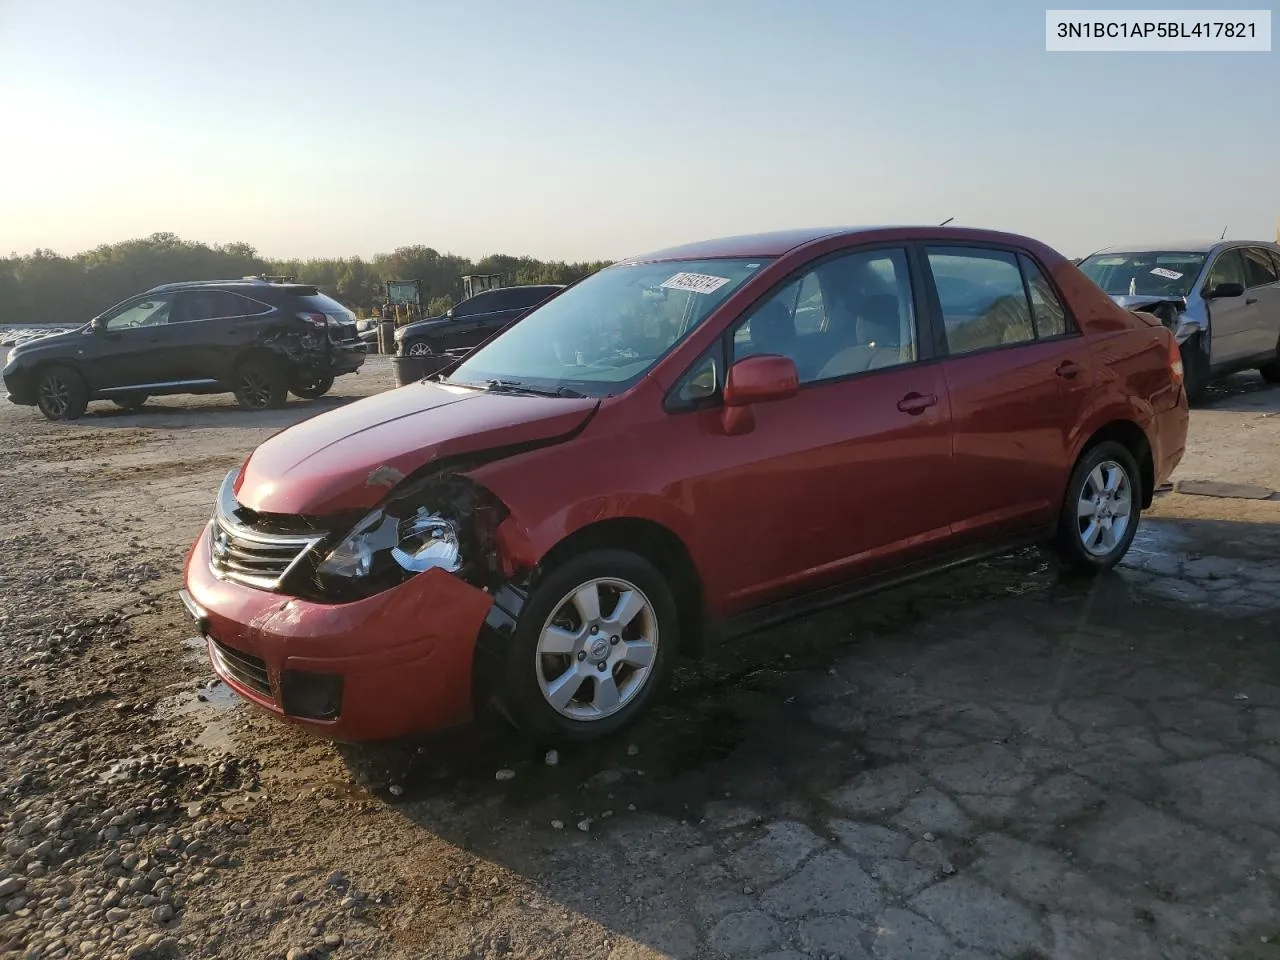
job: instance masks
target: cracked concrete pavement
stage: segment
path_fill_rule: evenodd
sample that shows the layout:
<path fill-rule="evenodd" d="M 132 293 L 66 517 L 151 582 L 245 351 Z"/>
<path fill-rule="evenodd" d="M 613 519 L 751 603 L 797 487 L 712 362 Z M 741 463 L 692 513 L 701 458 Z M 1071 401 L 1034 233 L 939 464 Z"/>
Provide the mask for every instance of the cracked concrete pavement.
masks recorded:
<path fill-rule="evenodd" d="M 1280 958 L 1280 542 L 1280 503 L 1168 495 L 1158 498 L 1121 570 L 1091 583 L 1062 580 L 1038 551 L 1026 551 L 876 596 L 747 638 L 679 670 L 671 695 L 636 729 L 608 744 L 561 750 L 554 765 L 490 717 L 463 733 L 407 744 L 333 748 L 212 696 L 196 703 L 192 688 L 210 676 L 204 665 L 138 681 L 183 706 L 157 715 L 155 730 L 233 751 L 260 773 L 264 796 L 237 819 L 238 867 L 205 871 L 171 925 L 178 956 L 249 956 L 506 957 L 915 960 Z M 199 401 L 152 413 L 89 418 L 71 431 L 33 424 L 30 436 L 61 456 L 79 443 L 97 459 L 73 484 L 88 525 L 134 531 L 157 569 L 155 614 L 134 621 L 134 640 L 121 655 L 160 665 L 190 633 L 173 593 L 182 549 L 201 525 L 219 473 L 280 423 L 242 425 Z M 1178 477 L 1280 485 L 1280 392 L 1236 377 L 1193 414 L 1191 448 Z M 322 896 L 337 870 L 353 885 L 386 891 L 385 908 L 336 907 Z M 38 515 L 19 504 L 2 529 L 35 568 L 41 561 L 27 530 Z M 165 505 L 164 518 L 144 522 L 120 491 L 131 482 Z M 107 934 L 84 956 L 123 956 L 130 942 Z M 39 916 L 39 880 L 30 881 L 38 912 L 0 920 L 0 939 Z M 104 706 L 90 736 L 110 738 L 115 715 Z M 286 882 L 300 892 L 264 914 Z M 58 946 L 28 956 L 74 956 Z M 69 684 L 91 663 L 66 666 Z M 112 602 L 101 585 L 92 602 Z"/>

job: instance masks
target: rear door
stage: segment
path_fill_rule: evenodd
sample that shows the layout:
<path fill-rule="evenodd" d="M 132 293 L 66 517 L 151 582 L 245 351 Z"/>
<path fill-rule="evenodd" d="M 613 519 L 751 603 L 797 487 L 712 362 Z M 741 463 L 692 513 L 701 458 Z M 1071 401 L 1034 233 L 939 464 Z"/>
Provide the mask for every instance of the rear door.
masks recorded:
<path fill-rule="evenodd" d="M 230 378 L 232 365 L 240 352 L 256 339 L 255 318 L 265 317 L 275 310 L 269 305 L 233 292 L 212 290 L 193 290 L 182 293 L 175 315 L 181 320 L 177 325 L 179 364 L 187 380 L 227 382 Z"/>
<path fill-rule="evenodd" d="M 1252 354 L 1252 328 L 1256 322 L 1252 316 L 1254 304 L 1247 303 L 1248 296 L 1242 295 L 1235 297 L 1222 297 L 1206 301 L 1210 333 L 1210 363 L 1215 367 L 1239 363 Z M 1229 248 L 1220 252 L 1209 266 L 1204 292 L 1210 291 L 1224 283 L 1236 283 L 1246 287 L 1245 267 L 1240 248 Z"/>
<path fill-rule="evenodd" d="M 1246 332 L 1248 346 L 1253 357 L 1274 359 L 1280 335 L 1280 286 L 1275 265 L 1266 249 L 1259 247 L 1247 247 L 1242 250 L 1245 267 L 1246 286 L 1245 305 L 1249 309 L 1251 324 Z"/>
<path fill-rule="evenodd" d="M 930 243 L 923 249 L 930 279 L 929 299 L 947 356 L 942 366 L 951 403 L 953 446 L 953 481 L 947 493 L 952 528 L 960 543 L 1019 535 L 1055 521 L 1064 494 L 1075 435 L 1093 383 L 1093 366 L 1089 349 L 1044 270 L 1024 252 L 995 247 Z"/>
<path fill-rule="evenodd" d="M 673 417 L 670 456 L 687 457 L 692 471 L 686 494 L 705 529 L 715 532 L 714 549 L 736 561 L 723 567 L 726 581 L 716 586 L 728 596 L 731 613 L 898 566 L 932 553 L 949 535 L 950 419 L 942 367 L 929 359 L 928 339 L 919 336 L 917 300 L 908 252 L 899 246 L 843 252 L 797 274 L 731 327 L 723 349 L 731 362 L 757 353 L 789 356 L 797 365 L 802 388 L 794 398 L 754 405 L 755 428 L 743 435 L 725 436 L 714 396 L 723 381 L 723 353 L 710 355 L 692 368 L 675 390 L 675 404 L 694 408 Z"/>

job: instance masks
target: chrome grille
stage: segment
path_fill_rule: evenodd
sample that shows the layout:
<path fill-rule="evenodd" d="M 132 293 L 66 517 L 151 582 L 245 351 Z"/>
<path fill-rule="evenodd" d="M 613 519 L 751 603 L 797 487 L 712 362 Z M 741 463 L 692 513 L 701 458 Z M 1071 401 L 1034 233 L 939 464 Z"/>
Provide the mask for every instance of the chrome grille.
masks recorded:
<path fill-rule="evenodd" d="M 324 532 L 296 533 L 282 533 L 257 529 L 234 517 L 238 506 L 234 500 L 233 487 L 236 474 L 232 472 L 225 481 L 219 495 L 217 507 L 210 531 L 210 569 L 219 578 L 266 590 L 276 590 L 293 567 L 324 537 Z"/>
<path fill-rule="evenodd" d="M 257 657 L 237 651 L 216 640 L 211 640 L 211 654 L 219 671 L 234 681 L 267 697 L 271 697 L 271 688 L 265 661 Z"/>

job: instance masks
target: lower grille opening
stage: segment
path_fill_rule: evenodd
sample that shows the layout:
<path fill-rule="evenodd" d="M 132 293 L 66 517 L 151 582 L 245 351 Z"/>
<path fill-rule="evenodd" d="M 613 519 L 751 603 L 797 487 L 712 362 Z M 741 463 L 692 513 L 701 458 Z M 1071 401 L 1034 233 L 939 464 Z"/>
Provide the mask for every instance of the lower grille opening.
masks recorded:
<path fill-rule="evenodd" d="M 343 677 L 338 674 L 326 674 L 307 671 L 285 670 L 281 677 L 281 690 L 284 710 L 287 714 L 305 719 L 334 720 L 340 715 L 343 689 Z"/>
<path fill-rule="evenodd" d="M 259 658 L 233 649 L 213 639 L 212 648 L 216 663 L 220 670 L 233 680 L 245 687 L 270 698 L 272 694 L 265 661 Z"/>

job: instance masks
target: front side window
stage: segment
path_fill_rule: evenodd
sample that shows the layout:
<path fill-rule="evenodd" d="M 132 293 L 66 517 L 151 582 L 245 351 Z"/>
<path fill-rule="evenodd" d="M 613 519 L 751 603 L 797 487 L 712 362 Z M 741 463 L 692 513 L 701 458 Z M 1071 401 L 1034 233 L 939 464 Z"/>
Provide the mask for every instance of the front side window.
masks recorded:
<path fill-rule="evenodd" d="M 452 314 L 454 318 L 463 318 L 489 312 L 495 309 L 495 293 L 485 292 L 464 301 L 453 308 Z"/>
<path fill-rule="evenodd" d="M 130 304 L 105 320 L 104 325 L 107 330 L 115 332 L 137 328 L 161 325 L 169 322 L 169 316 L 173 298 L 165 294 L 165 296 L 150 297 Z"/>
<path fill-rule="evenodd" d="M 751 355 L 778 354 L 794 360 L 801 384 L 828 380 L 912 362 L 917 358 L 915 313 L 905 252 L 899 248 L 845 254 L 825 261 L 790 282 L 749 314 L 733 334 L 734 361 Z"/>
<path fill-rule="evenodd" d="M 447 381 L 480 386 L 496 382 L 500 387 L 601 396 L 611 395 L 631 385 L 705 320 L 715 308 L 768 263 L 767 258 L 720 258 L 615 265 L 592 275 L 535 310 L 468 357 L 449 377 Z"/>
<path fill-rule="evenodd" d="M 1233 283 L 1245 286 L 1245 272 L 1243 259 L 1238 248 L 1233 248 L 1222 252 L 1215 261 L 1211 269 L 1206 286 L 1209 291 L 1225 283 Z"/>
<path fill-rule="evenodd" d="M 927 256 L 939 302 L 949 352 L 953 355 L 1032 341 L 1036 337 L 1022 276 L 1015 255 L 1009 252 L 972 248 L 935 247 L 927 249 Z"/>
<path fill-rule="evenodd" d="M 1204 253 L 1173 251 L 1124 252 L 1096 254 L 1085 259 L 1079 265 L 1080 269 L 1106 293 L 1113 296 L 1185 297 L 1189 294 L 1204 265 L 1206 257 Z"/>
<path fill-rule="evenodd" d="M 1277 274 L 1274 266 L 1266 250 L 1259 248 L 1244 248 L 1243 252 L 1246 280 L 1246 286 L 1250 288 L 1267 285 L 1277 282 Z"/>

